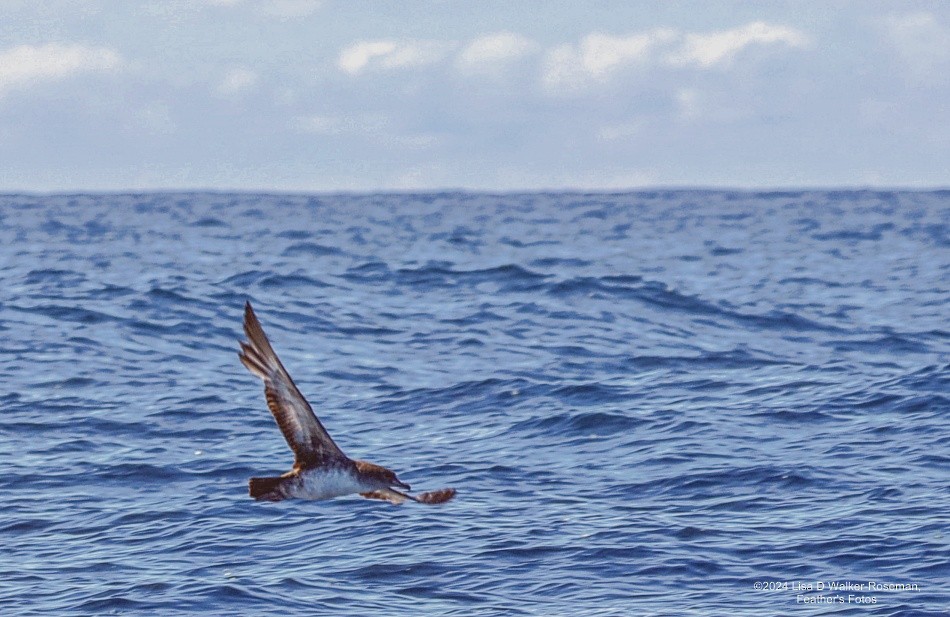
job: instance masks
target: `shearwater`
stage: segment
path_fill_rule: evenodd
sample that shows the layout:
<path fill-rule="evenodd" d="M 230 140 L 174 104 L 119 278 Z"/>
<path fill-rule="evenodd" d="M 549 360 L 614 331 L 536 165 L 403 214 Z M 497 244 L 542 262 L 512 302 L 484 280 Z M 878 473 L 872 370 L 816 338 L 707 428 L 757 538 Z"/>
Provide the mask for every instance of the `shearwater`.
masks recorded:
<path fill-rule="evenodd" d="M 240 360 L 249 371 L 264 381 L 266 402 L 295 457 L 293 468 L 279 477 L 252 477 L 249 482 L 249 495 L 258 500 L 278 501 L 291 498 L 320 500 L 357 493 L 366 498 L 385 500 L 397 505 L 409 500 L 426 504 L 446 503 L 456 495 L 455 488 L 445 488 L 412 496 L 393 487 L 409 491 L 411 487 L 398 479 L 392 470 L 372 463 L 348 458 L 332 439 L 278 358 L 249 302 L 246 302 L 244 314 L 244 331 L 248 340 L 240 343 Z"/>

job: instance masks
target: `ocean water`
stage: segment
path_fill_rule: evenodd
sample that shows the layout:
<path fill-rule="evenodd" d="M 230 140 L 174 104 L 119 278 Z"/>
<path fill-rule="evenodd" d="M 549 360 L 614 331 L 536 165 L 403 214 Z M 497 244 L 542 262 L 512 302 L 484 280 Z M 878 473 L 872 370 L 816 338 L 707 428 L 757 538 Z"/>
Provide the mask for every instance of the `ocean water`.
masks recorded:
<path fill-rule="evenodd" d="M 454 615 L 458 616 L 795 615 L 947 615 L 950 601 L 950 192 L 789 192 L 659 191 L 622 194 L 253 195 L 204 193 L 0 196 L 0 615 Z M 393 468 L 418 491 L 455 486 L 459 496 L 444 506 L 399 506 L 357 498 L 259 503 L 247 497 L 247 477 L 282 473 L 293 460 L 264 403 L 261 385 L 236 359 L 244 300 L 251 300 L 283 361 L 343 451 Z"/>

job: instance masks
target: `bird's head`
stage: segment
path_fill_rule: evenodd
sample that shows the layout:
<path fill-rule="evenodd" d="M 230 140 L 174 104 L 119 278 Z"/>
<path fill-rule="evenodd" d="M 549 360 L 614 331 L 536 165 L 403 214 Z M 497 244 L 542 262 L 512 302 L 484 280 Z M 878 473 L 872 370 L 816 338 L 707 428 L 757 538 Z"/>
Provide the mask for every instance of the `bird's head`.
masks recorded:
<path fill-rule="evenodd" d="M 375 464 L 364 461 L 356 461 L 357 468 L 361 476 L 368 481 L 377 484 L 379 488 L 385 488 L 398 487 L 407 490 L 411 490 L 411 486 L 399 480 L 395 473 L 391 470 Z"/>

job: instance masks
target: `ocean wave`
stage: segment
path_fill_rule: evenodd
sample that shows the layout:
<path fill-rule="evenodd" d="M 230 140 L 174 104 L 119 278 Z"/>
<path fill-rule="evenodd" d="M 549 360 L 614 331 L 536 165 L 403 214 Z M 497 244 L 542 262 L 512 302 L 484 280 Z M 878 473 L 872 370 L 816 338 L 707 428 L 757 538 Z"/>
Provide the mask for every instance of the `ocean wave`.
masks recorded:
<path fill-rule="evenodd" d="M 940 525 L 950 459 L 946 453 L 950 342 L 946 317 L 947 192 L 661 191 L 631 193 L 291 195 L 201 193 L 1 196 L 0 343 L 0 543 L 0 610 L 19 615 L 127 613 L 284 615 L 288 614 L 599 615 L 713 613 L 727 605 L 748 616 L 782 612 L 793 597 L 750 593 L 751 580 L 879 576 L 922 585 L 921 593 L 881 595 L 873 614 L 942 614 L 947 560 Z M 459 496 L 440 507 L 393 506 L 356 497 L 320 502 L 257 503 L 247 496 L 247 478 L 284 473 L 294 462 L 255 380 L 237 360 L 241 310 L 252 300 L 278 352 L 332 436 L 348 454 L 392 467 L 419 492 L 454 485 Z"/>

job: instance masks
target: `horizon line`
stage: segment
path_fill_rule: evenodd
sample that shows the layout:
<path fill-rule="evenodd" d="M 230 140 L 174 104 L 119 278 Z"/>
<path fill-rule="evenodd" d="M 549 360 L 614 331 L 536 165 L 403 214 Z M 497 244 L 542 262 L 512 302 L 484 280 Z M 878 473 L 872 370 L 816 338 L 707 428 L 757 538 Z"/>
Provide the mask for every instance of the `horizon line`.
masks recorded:
<path fill-rule="evenodd" d="M 325 189 L 238 188 L 193 187 L 169 188 L 86 188 L 52 189 L 10 189 L 0 188 L 0 197 L 16 196 L 126 195 L 189 194 L 258 195 L 333 195 L 423 195 L 446 194 L 501 195 L 551 194 L 627 194 L 659 192 L 779 193 L 836 192 L 877 192 L 936 193 L 950 191 L 950 184 L 927 186 L 903 185 L 785 185 L 763 186 L 695 185 L 665 185 L 659 184 L 621 188 L 597 187 L 548 187 L 501 189 L 459 187 L 403 188 Z"/>

